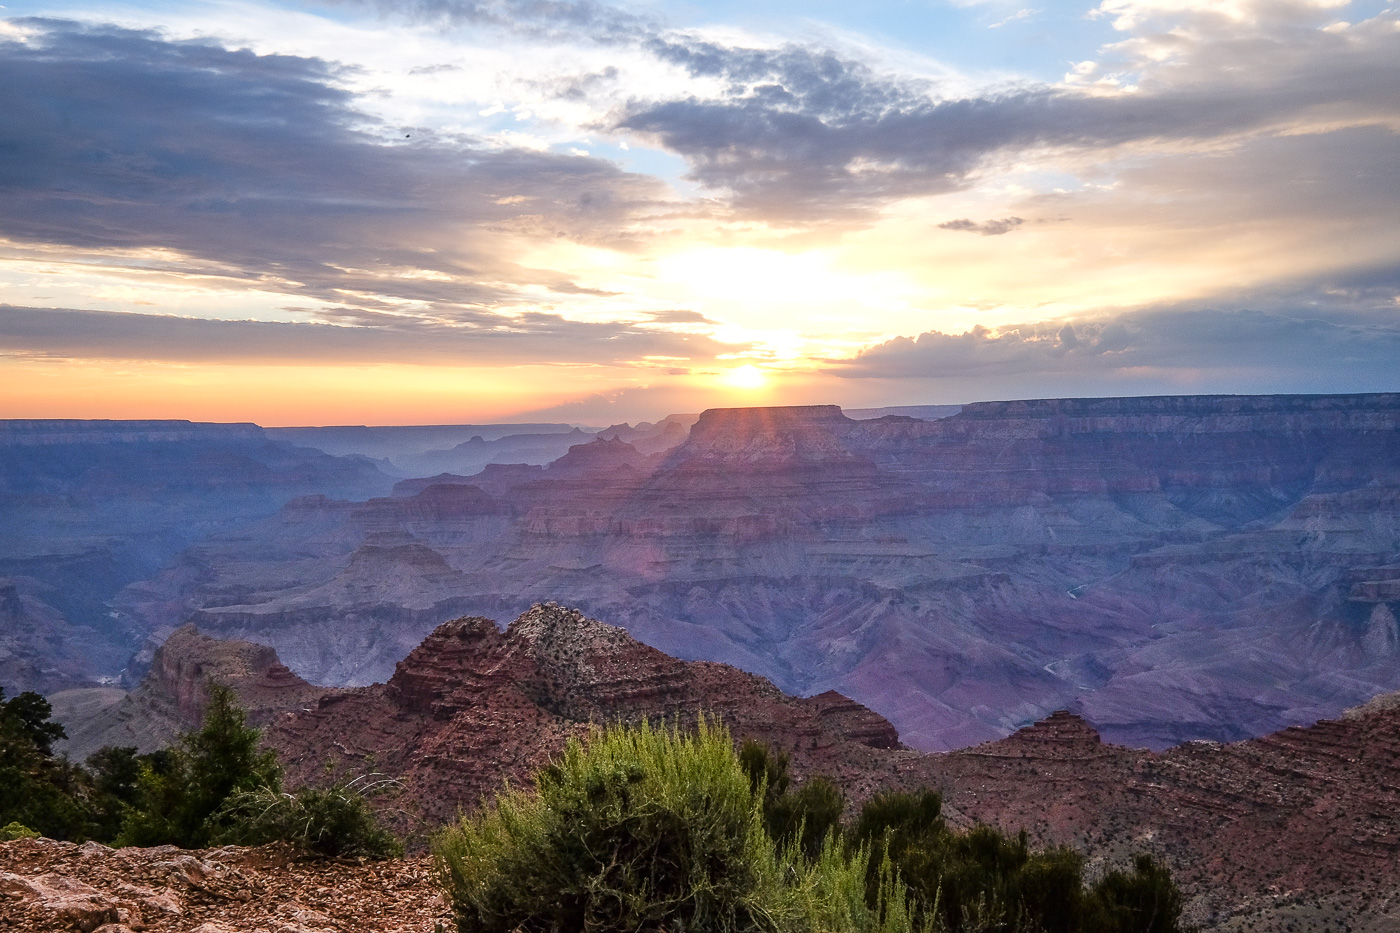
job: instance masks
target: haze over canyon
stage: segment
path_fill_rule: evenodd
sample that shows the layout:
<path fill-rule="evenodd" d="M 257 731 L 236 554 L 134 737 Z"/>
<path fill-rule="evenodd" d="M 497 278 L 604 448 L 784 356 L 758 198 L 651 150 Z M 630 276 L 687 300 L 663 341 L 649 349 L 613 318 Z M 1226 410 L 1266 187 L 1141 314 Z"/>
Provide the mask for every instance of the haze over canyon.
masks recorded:
<path fill-rule="evenodd" d="M 168 422 L 5 422 L 0 428 L 5 539 L 0 561 L 0 667 L 7 685 L 48 691 L 136 682 L 159 642 L 188 621 L 207 634 L 270 645 L 296 674 L 324 687 L 380 682 L 440 622 L 466 614 L 507 622 L 535 603 L 558 601 L 625 628 L 633 637 L 682 659 L 727 662 L 802 697 L 836 689 L 891 720 L 905 743 L 926 750 L 958 748 L 1001 737 L 1060 708 L 1080 713 L 1116 744 L 1161 748 L 1191 739 L 1236 740 L 1325 719 L 1400 685 L 1400 394 L 1314 396 L 1193 396 L 1023 401 L 845 414 L 836 406 L 714 410 L 600 431 L 554 425 L 300 430 Z"/>

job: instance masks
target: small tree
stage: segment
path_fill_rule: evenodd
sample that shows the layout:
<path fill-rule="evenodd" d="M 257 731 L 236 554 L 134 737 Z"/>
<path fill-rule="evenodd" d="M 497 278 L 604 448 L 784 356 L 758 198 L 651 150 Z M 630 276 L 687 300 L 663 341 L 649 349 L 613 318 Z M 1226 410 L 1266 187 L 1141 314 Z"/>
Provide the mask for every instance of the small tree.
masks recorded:
<path fill-rule="evenodd" d="M 795 791 L 791 790 L 790 757 L 786 752 L 776 751 L 766 744 L 748 738 L 740 747 L 739 758 L 755 793 L 761 792 L 765 827 L 772 839 L 780 846 L 796 842 L 803 853 L 810 860 L 818 859 L 828 835 L 839 828 L 839 822 L 845 807 L 845 797 L 834 783 L 823 777 L 814 777 Z"/>
<path fill-rule="evenodd" d="M 188 848 L 205 847 L 228 823 L 230 819 L 219 811 L 232 794 L 264 787 L 279 790 L 281 772 L 274 752 L 259 750 L 260 731 L 246 724 L 246 714 L 236 702 L 230 688 L 220 684 L 211 684 L 202 728 L 183 737 L 179 746 L 167 755 L 144 761 L 138 783 L 138 803 L 125 818 L 117 843 L 124 845 L 173 844 Z"/>
<path fill-rule="evenodd" d="M 92 812 L 86 794 L 86 775 L 80 768 L 53 754 L 52 742 L 65 737 L 63 726 L 50 721 L 51 706 L 41 695 L 26 691 L 5 702 L 0 689 L 0 825 L 16 824 L 59 839 L 84 839 L 92 834 Z"/>

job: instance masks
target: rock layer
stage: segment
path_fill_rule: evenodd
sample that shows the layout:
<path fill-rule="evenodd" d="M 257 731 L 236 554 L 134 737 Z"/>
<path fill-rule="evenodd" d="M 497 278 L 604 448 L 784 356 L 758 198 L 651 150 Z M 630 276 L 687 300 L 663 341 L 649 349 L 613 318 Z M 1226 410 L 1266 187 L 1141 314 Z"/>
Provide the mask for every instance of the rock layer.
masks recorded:
<path fill-rule="evenodd" d="M 1106 743 L 1092 724 L 1061 710 L 1003 739 L 951 753 L 924 754 L 902 747 L 888 722 L 852 701 L 829 693 L 802 700 L 784 695 L 766 682 L 723 665 L 678 661 L 634 641 L 625 632 L 557 606 L 539 606 L 502 631 L 486 619 L 463 618 L 444 624 L 399 664 L 389 683 L 340 692 L 279 712 L 271 701 L 266 738 L 280 753 L 293 784 L 348 778 L 373 770 L 404 779 L 404 793 L 393 803 L 401 829 L 429 829 L 509 782 L 519 786 L 572 736 L 585 734 L 591 724 L 620 721 L 691 721 L 702 709 L 722 718 L 738 737 L 755 737 L 790 753 L 799 780 L 818 773 L 835 777 L 855 807 L 879 789 L 941 788 L 949 821 L 964 826 L 978 820 L 1029 832 L 1039 844 L 1072 844 L 1088 854 L 1092 868 L 1127 862 L 1135 852 L 1149 850 L 1169 863 L 1190 900 L 1190 918 L 1211 930 L 1313 928 L 1322 917 L 1357 930 L 1390 930 L 1400 883 L 1400 703 L 1378 702 L 1347 717 L 1235 744 L 1194 742 L 1158 753 Z M 187 684 L 192 669 L 219 667 L 241 695 L 275 697 L 287 688 L 259 686 L 275 664 L 251 646 L 227 645 L 183 631 L 184 656 L 152 672 Z"/>
<path fill-rule="evenodd" d="M 185 732 L 200 727 L 211 683 L 230 686 L 252 725 L 265 726 L 279 714 L 296 710 L 342 691 L 335 688 L 313 686 L 292 673 L 269 647 L 245 642 L 219 640 L 200 634 L 192 624 L 179 629 L 156 651 L 150 671 L 136 690 L 94 715 L 65 723 L 68 738 L 56 748 L 79 762 L 103 746 L 132 746 L 145 753 L 167 746 Z"/>
<path fill-rule="evenodd" d="M 463 618 L 441 625 L 398 665 L 389 682 L 325 697 L 313 709 L 275 720 L 266 737 L 279 750 L 294 783 L 321 780 L 328 762 L 341 774 L 355 776 L 375 769 L 404 779 L 413 808 L 429 820 L 443 820 L 509 781 L 518 784 L 560 750 L 570 736 L 584 736 L 592 725 L 616 722 L 692 723 L 703 714 L 717 717 L 739 737 L 760 739 L 792 752 L 798 774 L 819 770 L 844 777 L 856 788 L 874 781 L 877 750 L 898 748 L 898 734 L 886 720 L 844 697 L 829 694 L 805 700 L 788 697 L 767 681 L 719 663 L 679 661 L 634 640 L 623 631 L 559 606 L 543 605 L 530 609 L 502 632 L 487 618 Z"/>
<path fill-rule="evenodd" d="M 678 657 L 728 662 L 802 695 L 834 689 L 888 716 L 916 748 L 947 749 L 987 741 L 1063 707 L 1084 714 L 1114 741 L 1160 748 L 1189 739 L 1236 740 L 1327 717 L 1400 685 L 1394 570 L 1400 563 L 1400 395 L 1088 399 L 979 403 L 935 422 L 900 416 L 853 421 L 834 406 L 710 410 L 699 417 L 683 445 L 645 457 L 620 434 L 575 449 L 549 468 L 497 466 L 463 482 L 402 485 L 400 495 L 361 504 L 305 501 L 237 534 L 213 540 L 121 600 L 120 608 L 158 632 L 194 618 L 204 631 L 273 644 L 292 668 L 312 680 L 355 685 L 385 679 L 405 652 L 449 615 L 513 616 L 537 601 L 567 601 Z"/>

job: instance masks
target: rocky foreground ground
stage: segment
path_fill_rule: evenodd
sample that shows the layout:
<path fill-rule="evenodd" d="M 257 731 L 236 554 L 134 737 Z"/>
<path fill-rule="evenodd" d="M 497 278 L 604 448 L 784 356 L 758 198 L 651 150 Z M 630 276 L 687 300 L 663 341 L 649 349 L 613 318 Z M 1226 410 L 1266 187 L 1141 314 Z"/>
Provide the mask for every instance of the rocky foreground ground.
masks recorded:
<path fill-rule="evenodd" d="M 0 929 L 20 933 L 352 933 L 426 933 L 453 928 L 426 856 L 362 863 L 301 859 L 278 847 L 183 850 L 172 846 L 114 849 L 92 842 L 81 845 L 47 840 L 19 840 L 0 844 Z"/>

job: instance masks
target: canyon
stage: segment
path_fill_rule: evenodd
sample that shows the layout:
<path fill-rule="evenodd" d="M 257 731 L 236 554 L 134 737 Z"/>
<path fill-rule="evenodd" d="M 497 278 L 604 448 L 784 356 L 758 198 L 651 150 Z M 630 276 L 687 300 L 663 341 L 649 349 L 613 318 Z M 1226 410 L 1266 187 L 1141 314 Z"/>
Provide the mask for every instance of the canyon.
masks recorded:
<path fill-rule="evenodd" d="M 0 420 L 0 684 L 11 693 L 29 689 L 47 693 L 102 683 L 113 685 L 150 637 L 147 627 L 116 612 L 112 602 L 124 587 L 157 573 L 188 547 L 206 538 L 274 513 L 292 497 L 314 493 L 361 498 L 387 493 L 394 480 L 364 457 L 339 457 L 273 439 L 254 424 L 203 424 L 184 421 Z"/>
<path fill-rule="evenodd" d="M 728 663 L 800 696 L 835 690 L 888 717 L 910 746 L 928 751 L 961 748 L 1001 737 L 1060 708 L 1083 715 L 1112 743 L 1160 749 L 1192 740 L 1235 741 L 1319 721 L 1400 685 L 1400 395 L 1197 396 L 976 403 L 940 417 L 849 417 L 836 406 L 707 410 L 676 446 L 640 449 L 618 427 L 545 464 L 488 464 L 476 474 L 404 479 L 387 495 L 360 500 L 323 493 L 291 499 L 274 513 L 207 536 L 111 599 L 112 610 L 155 643 L 190 621 L 209 634 L 272 645 L 288 667 L 311 682 L 354 687 L 387 680 L 398 662 L 443 620 L 467 614 L 506 621 L 538 602 L 564 601 L 677 658 Z"/>
<path fill-rule="evenodd" d="M 786 695 L 762 679 L 722 664 L 679 661 L 571 608 L 540 604 L 501 630 L 489 620 L 467 617 L 442 624 L 402 660 L 386 683 L 351 689 L 317 689 L 289 673 L 273 652 L 259 645 L 214 640 L 186 626 L 166 641 L 141 687 L 115 708 L 105 736 L 88 734 L 91 743 L 151 734 L 150 723 L 187 730 L 199 722 L 199 699 L 213 680 L 229 684 L 280 756 L 293 784 L 316 784 L 380 771 L 400 779 L 403 789 L 385 812 L 415 839 L 509 783 L 520 786 L 571 737 L 585 737 L 595 725 L 621 721 L 686 723 L 705 713 L 722 721 L 737 739 L 754 738 L 789 754 L 798 782 L 820 774 L 837 780 L 853 808 L 880 790 L 934 787 L 944 793 L 946 817 L 955 825 L 989 822 L 1014 832 L 1024 828 L 1038 845 L 1070 844 L 1086 853 L 1093 872 L 1147 850 L 1170 866 L 1188 898 L 1188 917 L 1208 930 L 1391 929 L 1400 919 L 1400 789 L 1392 780 L 1400 761 L 1400 702 L 1391 694 L 1343 717 L 1236 743 L 1194 742 L 1159 752 L 1113 745 L 1082 717 L 1061 710 L 1004 738 L 959 751 L 927 754 L 905 747 L 888 720 L 835 693 L 803 699 Z"/>

